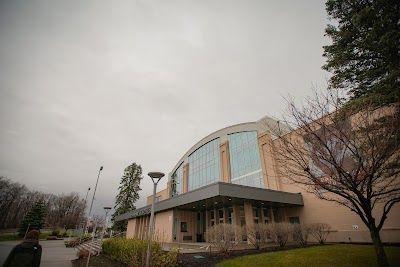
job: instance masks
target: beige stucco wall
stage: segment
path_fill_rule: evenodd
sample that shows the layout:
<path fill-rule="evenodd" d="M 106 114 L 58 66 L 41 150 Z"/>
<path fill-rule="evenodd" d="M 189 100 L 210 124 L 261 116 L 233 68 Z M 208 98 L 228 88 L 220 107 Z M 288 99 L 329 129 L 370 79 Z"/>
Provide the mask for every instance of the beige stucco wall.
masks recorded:
<path fill-rule="evenodd" d="M 177 235 L 176 242 L 196 242 L 196 220 L 197 212 L 185 211 L 176 211 L 178 212 L 177 229 Z M 181 232 L 181 222 L 186 222 L 187 224 L 187 232 Z M 183 240 L 184 235 L 185 236 L 190 236 L 193 238 L 190 240 Z"/>
<path fill-rule="evenodd" d="M 135 219 L 131 219 L 133 220 L 129 220 L 128 223 L 127 227 L 126 238 L 133 238 L 135 237 L 136 221 Z"/>
<path fill-rule="evenodd" d="M 154 229 L 154 233 L 155 237 L 159 237 L 160 239 L 158 240 L 165 242 L 172 242 L 173 236 L 173 210 L 157 213 L 155 214 Z"/>
<path fill-rule="evenodd" d="M 295 207 L 286 209 L 286 218 L 298 216 L 301 223 L 310 223 L 321 222 L 331 224 L 333 232 L 329 237 L 328 241 L 335 242 L 371 242 L 369 231 L 367 227 L 358 215 L 347 208 L 333 202 L 326 201 L 319 199 L 313 194 L 302 193 L 304 203 L 304 207 Z M 386 220 L 381 233 L 382 242 L 400 242 L 400 204 L 393 207 Z M 383 208 L 381 204 L 378 204 L 375 208 L 373 213 L 377 221 L 380 219 Z M 291 187 L 292 192 L 299 191 L 296 187 Z M 290 192 L 290 188 L 288 185 L 284 190 Z M 358 229 L 353 229 L 353 226 L 358 227 Z"/>
<path fill-rule="evenodd" d="M 346 207 L 333 202 L 320 199 L 312 193 L 308 193 L 305 189 L 295 184 L 284 176 L 284 171 L 280 170 L 276 163 L 277 174 L 279 178 L 279 186 L 281 191 L 296 193 L 301 193 L 303 197 L 304 205 L 303 207 L 284 208 L 286 220 L 287 222 L 289 217 L 293 217 L 298 216 L 303 223 L 312 223 L 319 222 L 331 224 L 333 233 L 329 236 L 328 241 L 333 242 L 371 242 L 368 228 L 357 214 Z M 383 242 L 400 242 L 400 204 L 398 203 L 393 207 L 386 220 L 381 232 L 381 237 Z M 376 219 L 378 225 L 383 211 L 383 204 L 377 204 L 374 208 L 373 214 Z M 336 197 L 337 196 L 327 191 L 325 194 Z M 267 145 L 271 146 L 271 142 Z M 278 142 L 277 140 L 272 142 Z"/>
<path fill-rule="evenodd" d="M 183 178 L 182 176 L 183 189 L 182 187 L 183 193 L 189 192 L 188 191 L 188 182 L 189 164 L 185 164 L 183 167 Z"/>
<path fill-rule="evenodd" d="M 230 183 L 231 182 L 230 171 L 229 149 L 229 146 L 228 141 L 226 141 L 220 144 L 220 173 L 221 171 L 220 177 L 222 178 L 220 178 L 222 182 Z"/>
<path fill-rule="evenodd" d="M 276 163 L 272 155 L 271 142 L 272 141 L 271 134 L 269 130 L 266 132 L 258 136 L 258 144 L 261 163 L 264 181 L 264 185 L 266 189 L 280 190 L 279 180 L 277 174 Z"/>
<path fill-rule="evenodd" d="M 168 197 L 169 199 L 169 192 L 168 188 L 169 190 L 168 186 L 167 188 L 163 190 L 156 193 L 156 197 L 159 197 L 159 201 L 166 200 Z M 147 197 L 147 205 L 151 205 L 152 203 L 152 195 Z"/>

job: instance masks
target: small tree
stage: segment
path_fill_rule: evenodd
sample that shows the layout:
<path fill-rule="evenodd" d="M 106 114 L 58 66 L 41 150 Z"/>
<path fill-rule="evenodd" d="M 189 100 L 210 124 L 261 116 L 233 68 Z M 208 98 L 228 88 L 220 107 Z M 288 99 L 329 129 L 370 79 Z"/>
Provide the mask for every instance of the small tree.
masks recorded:
<path fill-rule="evenodd" d="M 241 228 L 235 225 L 222 223 L 221 224 L 217 224 L 207 229 L 205 234 L 206 238 L 206 241 L 210 243 L 215 246 L 220 253 L 225 254 L 229 253 L 237 244 L 237 236 L 241 236 Z"/>
<path fill-rule="evenodd" d="M 274 223 L 268 224 L 268 225 L 272 240 L 277 243 L 278 243 L 280 247 L 284 247 L 288 241 L 290 236 L 293 234 L 293 225 L 289 223 L 283 222 L 281 223 Z"/>
<path fill-rule="evenodd" d="M 270 232 L 270 228 L 268 224 L 260 223 L 255 223 L 252 225 L 248 226 L 244 225 L 242 228 L 242 232 L 247 234 L 247 240 L 256 248 L 254 249 L 259 249 L 263 246 L 267 244 L 267 243 L 270 238 L 271 233 Z"/>
<path fill-rule="evenodd" d="M 46 217 L 46 207 L 42 199 L 34 203 L 31 209 L 25 216 L 20 225 L 18 232 L 19 236 L 24 236 L 28 228 L 32 228 L 34 227 L 40 229 L 44 226 L 45 221 Z"/>
<path fill-rule="evenodd" d="M 113 229 L 120 231 L 126 231 L 127 227 L 127 221 L 121 221 L 115 222 L 115 217 L 117 216 L 136 209 L 134 203 L 140 198 L 138 193 L 141 189 L 140 186 L 140 182 L 142 179 L 142 167 L 135 163 L 133 163 L 124 169 L 124 174 L 121 179 L 119 188 L 119 193 L 116 198 L 115 208 L 115 212 L 112 216 L 112 221 L 114 222 Z"/>
<path fill-rule="evenodd" d="M 302 223 L 298 224 L 293 224 L 293 236 L 296 241 L 298 241 L 302 246 L 307 245 L 308 241 L 308 238 L 311 233 L 311 229 L 310 225 Z"/>
<path fill-rule="evenodd" d="M 327 238 L 331 231 L 331 225 L 324 223 L 314 223 L 310 225 L 310 233 L 321 245 L 324 244 Z"/>

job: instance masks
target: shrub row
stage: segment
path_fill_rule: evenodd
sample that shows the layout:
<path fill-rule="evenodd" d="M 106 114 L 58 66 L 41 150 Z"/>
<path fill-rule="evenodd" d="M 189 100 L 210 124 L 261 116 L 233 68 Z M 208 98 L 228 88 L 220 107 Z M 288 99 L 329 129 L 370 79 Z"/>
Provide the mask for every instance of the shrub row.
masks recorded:
<path fill-rule="evenodd" d="M 148 243 L 147 240 L 135 239 L 115 238 L 104 241 L 103 246 L 103 253 L 107 254 L 113 259 L 119 262 L 128 266 L 132 266 L 139 267 L 145 266 L 147 253 L 147 247 Z M 150 266 L 155 267 L 160 267 L 169 266 L 173 267 L 177 265 L 177 250 L 172 250 L 167 253 L 162 250 L 162 244 L 154 240 L 151 245 L 151 249 Z"/>
<path fill-rule="evenodd" d="M 260 223 L 249 226 L 243 225 L 245 226 L 240 227 L 230 224 L 218 224 L 208 228 L 205 234 L 207 242 L 211 243 L 220 253 L 227 253 L 233 249 L 241 240 L 248 240 L 257 249 L 259 249 L 270 242 L 275 242 L 281 247 L 285 246 L 288 241 L 293 239 L 302 245 L 306 245 L 308 241 L 308 238 L 311 234 L 321 245 L 325 242 L 331 230 L 331 225 L 323 223 L 303 224 L 293 224 L 284 222 L 282 223 L 272 223 L 268 224 Z"/>
<path fill-rule="evenodd" d="M 307 245 L 309 236 L 313 236 L 320 244 L 324 244 L 328 236 L 331 231 L 331 226 L 325 223 L 299 224 L 294 224 L 283 222 L 284 223 L 259 224 L 255 224 L 249 227 L 243 226 L 245 227 L 243 231 L 247 234 L 248 239 L 255 247 L 257 249 L 266 244 L 267 242 L 272 241 L 276 243 L 281 247 L 285 246 L 288 241 L 292 239 L 298 242 L 302 245 Z"/>

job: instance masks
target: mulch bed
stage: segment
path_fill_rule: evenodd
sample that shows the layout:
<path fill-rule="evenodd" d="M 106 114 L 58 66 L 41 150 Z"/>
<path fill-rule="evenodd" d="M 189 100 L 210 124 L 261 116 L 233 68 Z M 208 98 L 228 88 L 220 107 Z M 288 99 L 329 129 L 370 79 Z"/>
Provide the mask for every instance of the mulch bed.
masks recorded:
<path fill-rule="evenodd" d="M 120 263 L 119 263 L 104 255 L 99 255 L 101 256 L 93 256 L 90 258 L 89 265 L 91 267 L 124 267 L 126 266 Z M 80 258 L 82 259 L 77 259 L 72 261 L 72 265 L 75 267 L 86 267 L 87 262 L 87 258 Z"/>
<path fill-rule="evenodd" d="M 282 251 L 294 249 L 307 247 L 316 246 L 315 244 L 311 245 L 304 246 L 296 245 L 290 245 L 283 247 L 268 247 L 258 250 L 252 249 L 231 251 L 228 255 L 220 254 L 216 252 L 189 253 L 179 253 L 177 257 L 178 261 L 178 267 L 211 267 L 215 266 L 222 261 L 225 260 L 240 256 L 244 256 L 257 254 L 264 253 Z M 98 267 L 102 266 L 113 267 L 124 267 L 125 265 L 119 263 L 104 255 L 91 257 L 89 266 Z M 86 267 L 87 258 L 83 258 L 72 261 L 74 267 Z M 195 256 L 201 256 L 205 258 L 195 258 Z"/>
<path fill-rule="evenodd" d="M 268 247 L 258 250 L 253 249 L 241 250 L 232 251 L 229 255 L 223 255 L 216 252 L 193 253 L 181 254 L 183 253 L 178 254 L 178 267 L 211 267 L 215 266 L 222 261 L 225 260 L 240 256 L 244 256 L 258 254 L 262 253 L 282 251 L 300 248 L 310 247 L 316 245 L 299 246 L 301 245 L 290 245 L 283 247 Z M 195 256 L 201 256 L 205 258 L 196 259 Z"/>

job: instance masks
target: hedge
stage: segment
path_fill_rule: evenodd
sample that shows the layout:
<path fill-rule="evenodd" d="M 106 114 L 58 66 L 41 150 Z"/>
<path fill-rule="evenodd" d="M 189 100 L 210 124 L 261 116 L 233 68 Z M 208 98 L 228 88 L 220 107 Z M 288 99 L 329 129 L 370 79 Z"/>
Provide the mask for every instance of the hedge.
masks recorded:
<path fill-rule="evenodd" d="M 102 246 L 103 250 L 103 253 L 109 255 L 113 259 L 128 266 L 140 267 L 145 266 L 147 253 L 147 249 L 148 241 L 139 239 L 112 238 L 105 241 Z M 150 266 L 155 267 L 160 267 L 169 266 L 173 267 L 177 265 L 177 251 L 173 250 L 167 253 L 163 251 L 160 243 L 156 241 L 153 241 L 151 247 Z"/>

